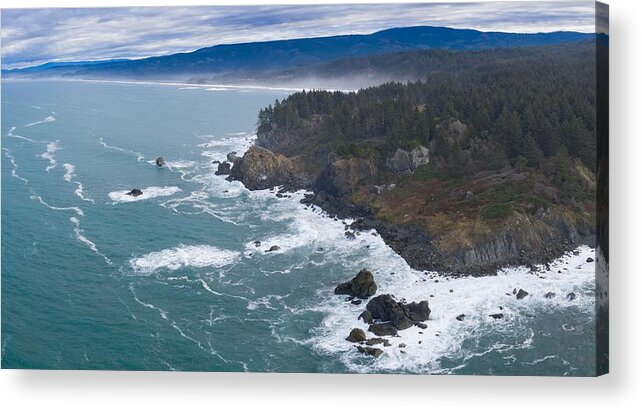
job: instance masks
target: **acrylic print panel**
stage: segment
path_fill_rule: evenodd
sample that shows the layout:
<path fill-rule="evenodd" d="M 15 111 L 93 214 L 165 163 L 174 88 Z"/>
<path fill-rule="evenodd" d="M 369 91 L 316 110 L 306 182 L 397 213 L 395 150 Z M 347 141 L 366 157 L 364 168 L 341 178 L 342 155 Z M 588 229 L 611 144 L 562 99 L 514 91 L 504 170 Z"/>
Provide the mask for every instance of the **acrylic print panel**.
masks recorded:
<path fill-rule="evenodd" d="M 593 376 L 608 372 L 608 8 L 590 1 L 424 4 L 241 6 L 73 9 L 2 9 L 2 368 L 57 369 Z"/>

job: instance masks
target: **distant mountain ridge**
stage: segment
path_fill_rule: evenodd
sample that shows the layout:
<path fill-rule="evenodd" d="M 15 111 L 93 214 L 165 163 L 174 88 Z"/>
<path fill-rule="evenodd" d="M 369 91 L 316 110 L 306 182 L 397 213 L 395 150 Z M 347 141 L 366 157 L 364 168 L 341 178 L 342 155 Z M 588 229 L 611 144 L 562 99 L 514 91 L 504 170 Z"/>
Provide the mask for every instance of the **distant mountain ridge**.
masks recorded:
<path fill-rule="evenodd" d="M 345 35 L 220 45 L 203 48 L 190 52 L 132 60 L 109 60 L 102 62 L 72 63 L 47 65 L 22 69 L 3 70 L 3 75 L 10 77 L 54 77 L 156 79 L 183 79 L 197 75 L 212 75 L 239 72 L 252 72 L 294 68 L 349 58 L 420 49 L 442 48 L 457 50 L 475 50 L 504 47 L 517 47 L 560 44 L 593 38 L 594 34 L 571 32 L 559 32 L 528 34 L 493 32 L 483 32 L 475 30 L 425 26 L 392 28 L 365 35 Z"/>

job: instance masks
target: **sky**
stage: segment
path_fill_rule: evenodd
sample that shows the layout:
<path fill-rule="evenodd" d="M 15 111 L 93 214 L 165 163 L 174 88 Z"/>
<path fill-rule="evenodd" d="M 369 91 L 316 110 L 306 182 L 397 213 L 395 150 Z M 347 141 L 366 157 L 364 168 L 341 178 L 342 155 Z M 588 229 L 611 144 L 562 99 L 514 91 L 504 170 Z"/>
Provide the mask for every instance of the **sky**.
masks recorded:
<path fill-rule="evenodd" d="M 32 9 L 2 9 L 0 13 L 1 23 L 1 55 L 3 68 L 23 67 L 51 61 L 80 61 L 119 58 L 135 58 L 189 51 L 213 45 L 295 38 L 350 34 L 367 34 L 387 28 L 424 25 L 474 29 L 486 31 L 523 32 L 548 32 L 562 30 L 588 32 L 595 32 L 594 2 L 590 1 L 540 1 L 534 2 L 427 3 L 393 4 L 250 6 L 141 7 L 135 8 L 67 8 Z"/>

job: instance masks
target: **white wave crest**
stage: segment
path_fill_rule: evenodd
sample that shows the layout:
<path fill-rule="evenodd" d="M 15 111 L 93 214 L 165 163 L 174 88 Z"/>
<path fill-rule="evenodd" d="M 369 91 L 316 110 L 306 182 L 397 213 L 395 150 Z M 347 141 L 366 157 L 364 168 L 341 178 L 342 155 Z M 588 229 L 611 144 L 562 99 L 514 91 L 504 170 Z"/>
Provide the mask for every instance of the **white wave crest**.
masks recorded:
<path fill-rule="evenodd" d="M 34 122 L 24 125 L 24 127 L 31 127 L 39 124 L 51 122 L 55 121 L 57 119 L 53 116 L 49 116 L 44 119 L 39 121 Z"/>
<path fill-rule="evenodd" d="M 24 178 L 17 173 L 18 166 L 10 150 L 6 148 L 2 148 L 2 149 L 5 153 L 5 155 L 10 162 L 12 168 L 11 170 L 11 176 L 20 180 L 26 184 L 29 181 L 25 178 Z"/>
<path fill-rule="evenodd" d="M 205 267 L 220 267 L 232 264 L 239 259 L 240 253 L 235 251 L 225 250 L 207 245 L 184 245 L 182 244 L 177 247 L 150 253 L 130 260 L 130 265 L 135 272 L 140 273 L 150 274 L 159 270 L 168 270 L 173 271 L 181 268 L 188 267 L 202 268 Z"/>
<path fill-rule="evenodd" d="M 69 220 L 76 226 L 73 230 L 78 241 L 86 245 L 95 253 L 103 257 L 108 265 L 113 265 L 110 259 L 98 250 L 96 244 L 84 236 L 84 230 L 80 228 L 80 220 L 76 217 L 70 217 Z"/>
<path fill-rule="evenodd" d="M 74 211 L 77 215 L 81 217 L 85 215 L 82 209 L 78 207 L 58 207 L 50 205 L 46 202 L 38 195 L 32 195 L 30 198 L 37 201 L 48 208 L 53 210 L 64 211 Z"/>
<path fill-rule="evenodd" d="M 144 155 L 141 153 L 136 151 L 130 150 L 115 146 L 105 143 L 102 137 L 99 140 L 100 143 L 104 148 L 113 150 L 121 152 L 132 155 L 137 157 L 137 161 L 140 162 L 144 161 L 145 159 Z"/>
<path fill-rule="evenodd" d="M 75 170 L 75 166 L 66 162 L 63 166 L 65 168 L 66 172 L 63 177 L 67 182 L 73 182 L 77 187 L 74 192 L 74 194 L 84 201 L 95 203 L 93 199 L 85 195 L 84 188 L 83 184 L 78 181 L 71 181 L 76 177 Z"/>
<path fill-rule="evenodd" d="M 159 187 L 154 186 L 141 189 L 143 194 L 136 197 L 127 194 L 129 190 L 114 191 L 109 193 L 108 195 L 111 200 L 118 203 L 127 202 L 133 202 L 159 197 L 170 196 L 182 191 L 179 187 L 174 186 L 166 187 Z"/>

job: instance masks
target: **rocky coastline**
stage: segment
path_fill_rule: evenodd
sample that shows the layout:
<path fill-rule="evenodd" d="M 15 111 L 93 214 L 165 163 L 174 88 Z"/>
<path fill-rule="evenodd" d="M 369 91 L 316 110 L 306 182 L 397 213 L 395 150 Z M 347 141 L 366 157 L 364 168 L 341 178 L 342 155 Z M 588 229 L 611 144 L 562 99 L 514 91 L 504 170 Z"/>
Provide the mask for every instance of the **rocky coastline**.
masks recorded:
<path fill-rule="evenodd" d="M 391 176 L 411 175 L 414 170 L 428 162 L 428 150 L 422 146 L 414 152 L 397 150 L 381 169 L 372 159 L 356 158 L 339 158 L 332 152 L 326 153 L 326 161 L 311 160 L 303 155 L 283 155 L 276 150 L 292 154 L 292 137 L 278 139 L 273 133 L 259 134 L 257 141 L 243 156 L 231 155 L 228 180 L 239 180 L 250 190 L 280 187 L 280 193 L 302 189 L 312 191 L 300 202 L 319 207 L 333 217 L 355 219 L 347 228 L 346 236 L 353 240 L 355 232 L 373 230 L 414 269 L 439 272 L 452 275 L 494 275 L 499 269 L 510 266 L 546 264 L 581 245 L 594 246 L 594 228 L 589 221 L 580 220 L 574 215 L 569 216 L 561 205 L 539 210 L 533 215 L 514 214 L 506 222 L 476 238 L 466 238 L 452 246 L 443 246 L 445 236 L 454 235 L 450 231 L 441 236 L 413 220 L 413 215 L 404 215 L 409 221 L 391 221 L 373 212 L 370 200 L 403 193 L 404 188 L 389 184 L 378 184 Z M 457 201 L 465 205 L 474 194 L 470 191 L 450 193 L 461 197 Z"/>

